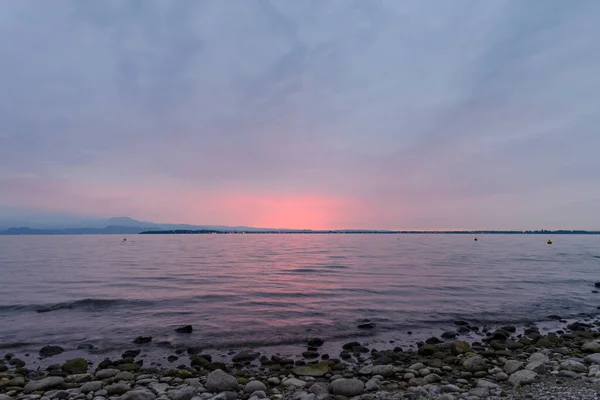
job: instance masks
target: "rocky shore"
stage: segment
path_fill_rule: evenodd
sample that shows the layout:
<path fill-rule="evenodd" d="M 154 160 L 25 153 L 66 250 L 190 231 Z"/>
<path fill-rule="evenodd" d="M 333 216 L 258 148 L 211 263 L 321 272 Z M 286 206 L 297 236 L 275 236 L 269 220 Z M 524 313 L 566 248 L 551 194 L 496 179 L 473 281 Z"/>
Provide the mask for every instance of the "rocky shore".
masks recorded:
<path fill-rule="evenodd" d="M 398 348 L 379 351 L 357 342 L 345 343 L 335 356 L 320 353 L 325 340 L 317 338 L 309 339 L 300 359 L 291 359 L 276 355 L 269 357 L 250 350 L 239 351 L 226 363 L 213 361 L 212 356 L 195 347 L 168 357 L 172 367 L 165 368 L 152 363 L 148 366 L 141 357 L 141 348 L 150 342 L 152 338 L 138 337 L 132 342 L 132 349 L 124 351 L 120 359 L 107 359 L 95 364 L 83 358 L 75 358 L 60 364 L 51 364 L 46 368 L 29 369 L 26 363 L 13 354 L 3 354 L 0 363 L 0 400 L 16 399 L 37 400 L 244 400 L 276 399 L 316 400 L 353 398 L 367 400 L 392 399 L 600 399 L 600 321 L 589 318 L 581 322 L 564 323 L 563 328 L 543 335 L 534 324 L 518 331 L 514 325 L 486 331 L 457 320 L 455 329 L 417 344 L 417 351 Z M 39 350 L 39 357 L 50 361 L 62 352 L 62 347 L 49 345 Z M 460 337 L 475 332 L 480 340 L 467 342 Z"/>

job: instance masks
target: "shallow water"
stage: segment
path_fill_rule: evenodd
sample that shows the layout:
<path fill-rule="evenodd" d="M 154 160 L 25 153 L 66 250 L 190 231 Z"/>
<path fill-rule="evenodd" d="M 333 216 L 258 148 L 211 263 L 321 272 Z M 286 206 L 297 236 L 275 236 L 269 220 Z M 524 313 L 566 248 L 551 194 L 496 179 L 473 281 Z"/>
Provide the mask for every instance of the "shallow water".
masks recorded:
<path fill-rule="evenodd" d="M 38 349 L 45 344 L 59 344 L 71 349 L 86 342 L 103 349 L 121 349 L 139 335 L 153 336 L 153 342 L 170 341 L 173 345 L 230 348 L 301 343 L 308 337 L 318 336 L 331 341 L 367 336 L 375 341 L 412 331 L 441 329 L 459 318 L 474 324 L 519 323 L 547 320 L 553 313 L 565 318 L 597 312 L 600 294 L 593 294 L 595 280 L 600 280 L 600 236 L 555 236 L 553 245 L 546 245 L 547 237 L 538 235 L 483 235 L 476 243 L 470 235 L 148 235 L 130 236 L 125 243 L 120 236 L 0 236 L 0 348 Z M 182 323 L 195 326 L 192 335 L 175 334 L 174 328 Z M 377 324 L 374 330 L 363 331 L 356 327 L 365 318 Z"/>

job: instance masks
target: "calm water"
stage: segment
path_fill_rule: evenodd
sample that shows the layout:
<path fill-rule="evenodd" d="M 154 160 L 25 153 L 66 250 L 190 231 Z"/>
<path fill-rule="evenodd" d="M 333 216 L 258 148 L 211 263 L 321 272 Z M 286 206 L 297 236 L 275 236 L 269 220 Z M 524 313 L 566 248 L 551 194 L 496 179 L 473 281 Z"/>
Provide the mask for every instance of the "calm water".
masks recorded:
<path fill-rule="evenodd" d="M 73 348 L 82 343 L 90 343 L 102 348 L 121 347 L 139 335 L 152 335 L 155 341 L 168 340 L 175 344 L 223 348 L 302 342 L 308 336 L 320 336 L 326 339 L 351 339 L 362 333 L 373 336 L 403 334 L 407 331 L 447 325 L 458 318 L 477 323 L 540 321 L 553 313 L 566 317 L 595 312 L 600 302 L 600 295 L 591 293 L 595 281 L 600 279 L 600 236 L 556 236 L 552 246 L 546 244 L 547 236 L 484 235 L 476 243 L 470 235 L 213 235 L 174 236 L 132 236 L 124 243 L 119 236 L 40 236 L 0 237 L 0 348 L 20 342 L 37 349 L 44 344 L 59 344 Z M 365 317 L 376 323 L 378 328 L 366 333 L 357 329 L 357 324 Z M 196 330 L 189 336 L 174 334 L 173 328 L 182 324 L 192 324 Z"/>

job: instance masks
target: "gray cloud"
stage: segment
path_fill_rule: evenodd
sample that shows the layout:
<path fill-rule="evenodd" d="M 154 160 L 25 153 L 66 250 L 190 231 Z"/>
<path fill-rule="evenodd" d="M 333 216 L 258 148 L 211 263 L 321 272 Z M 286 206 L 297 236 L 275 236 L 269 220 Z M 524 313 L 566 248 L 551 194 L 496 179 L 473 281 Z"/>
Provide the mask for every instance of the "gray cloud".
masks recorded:
<path fill-rule="evenodd" d="M 584 204 L 587 211 L 599 209 L 600 190 L 594 182 L 600 171 L 597 109 L 600 105 L 600 50 L 598 46 L 600 3 L 583 0 L 568 4 L 562 1 L 326 1 L 251 0 L 245 1 L 153 1 L 11 0 L 0 7 L 0 31 L 5 39 L 0 45 L 0 205 L 15 206 L 38 193 L 93 184 L 108 184 L 201 187 L 213 192 L 235 188 L 257 194 L 300 193 L 339 196 L 359 201 L 371 212 L 361 218 L 350 216 L 339 224 L 414 228 L 463 227 L 479 224 L 492 227 L 566 225 L 599 228 L 599 212 L 583 213 L 575 204 Z M 96 201 L 89 213 L 108 213 L 115 208 L 114 200 L 109 211 Z M 129 198 L 123 208 L 134 208 L 136 200 Z M 408 212 L 396 212 L 398 203 Z"/>

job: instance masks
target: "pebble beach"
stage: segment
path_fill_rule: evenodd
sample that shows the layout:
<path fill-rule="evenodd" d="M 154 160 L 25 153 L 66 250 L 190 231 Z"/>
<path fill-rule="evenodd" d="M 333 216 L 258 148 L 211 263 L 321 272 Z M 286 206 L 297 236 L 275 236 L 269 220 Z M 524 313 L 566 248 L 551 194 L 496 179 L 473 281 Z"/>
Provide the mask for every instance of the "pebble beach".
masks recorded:
<path fill-rule="evenodd" d="M 0 362 L 0 399 L 41 400 L 255 400 L 263 399 L 326 400 L 432 399 L 445 400 L 469 399 L 600 399 L 600 320 L 590 316 L 579 321 L 558 323 L 555 331 L 542 334 L 535 324 L 520 327 L 504 326 L 493 329 L 479 328 L 461 320 L 439 337 L 431 337 L 416 344 L 415 350 L 399 348 L 381 350 L 363 345 L 359 340 L 343 344 L 336 355 L 321 352 L 325 340 L 311 337 L 295 359 L 275 355 L 267 356 L 250 348 L 238 351 L 225 362 L 213 361 L 213 356 L 199 348 L 175 351 L 168 358 L 168 367 L 144 357 L 144 350 L 152 341 L 152 337 L 136 337 L 120 357 L 106 358 L 96 364 L 82 356 L 59 363 L 52 362 L 65 351 L 61 346 L 47 345 L 40 349 L 33 369 L 17 354 L 4 353 Z M 475 333 L 479 340 L 462 340 L 467 333 Z M 192 326 L 179 327 L 179 332 L 191 332 Z"/>

